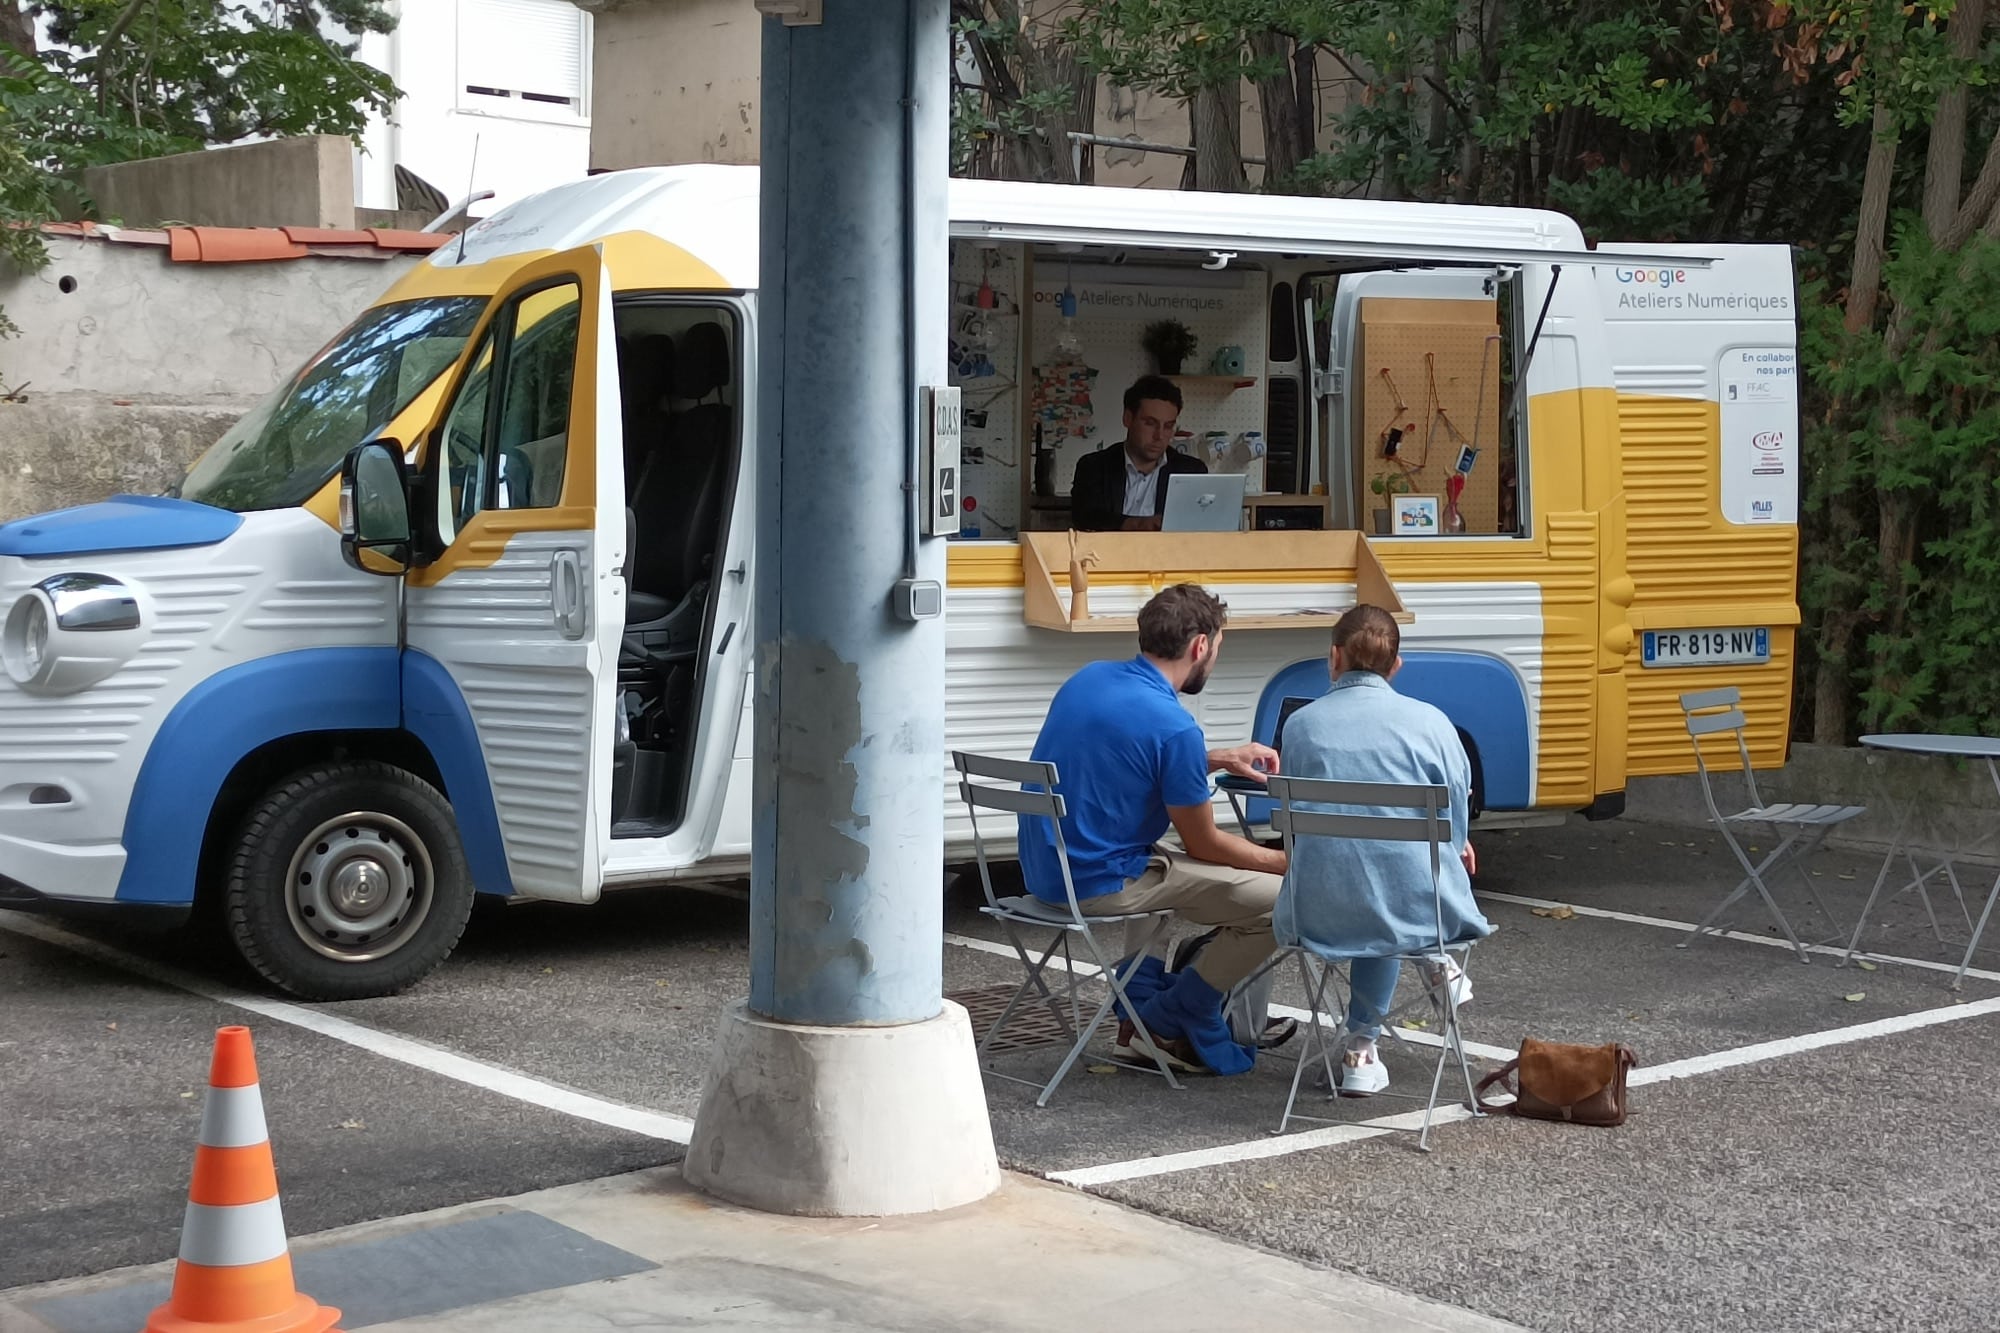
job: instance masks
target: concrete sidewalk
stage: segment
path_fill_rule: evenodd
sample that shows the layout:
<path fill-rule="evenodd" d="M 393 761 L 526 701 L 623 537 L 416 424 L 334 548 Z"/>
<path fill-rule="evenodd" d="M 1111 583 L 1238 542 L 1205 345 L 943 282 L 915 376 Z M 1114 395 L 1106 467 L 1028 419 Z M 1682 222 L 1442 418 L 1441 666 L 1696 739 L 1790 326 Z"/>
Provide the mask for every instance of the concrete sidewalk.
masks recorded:
<path fill-rule="evenodd" d="M 1293 1327 L 1333 1331 L 1470 1333 L 1516 1327 L 1232 1242 L 1055 1185 L 1009 1174 L 999 1194 L 978 1205 L 924 1218 L 823 1220 L 776 1217 L 716 1204 L 686 1187 L 674 1166 L 357 1226 L 293 1241 L 300 1289 L 346 1312 L 340 1326 L 410 1333 L 563 1333 L 568 1330 L 810 1329 L 817 1333 L 936 1329 L 1045 1330 L 1062 1327 L 1144 1331 Z M 0 1293 L 0 1333 L 132 1333 L 166 1292 L 171 1263 Z"/>

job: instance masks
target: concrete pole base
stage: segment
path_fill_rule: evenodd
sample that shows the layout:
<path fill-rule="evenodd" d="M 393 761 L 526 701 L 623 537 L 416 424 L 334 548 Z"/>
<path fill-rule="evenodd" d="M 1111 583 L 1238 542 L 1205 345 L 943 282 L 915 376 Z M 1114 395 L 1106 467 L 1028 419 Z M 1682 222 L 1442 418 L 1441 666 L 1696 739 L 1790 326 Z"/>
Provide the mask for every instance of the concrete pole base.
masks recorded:
<path fill-rule="evenodd" d="M 823 1027 L 783 1024 L 756 1016 L 740 1003 L 723 1015 L 683 1175 L 692 1186 L 728 1201 L 768 1212 L 818 1216 L 884 1216 L 939 1211 L 978 1201 L 999 1188 L 1000 1178 L 970 1021 L 963 1008 L 947 1000 L 936 1019 L 887 1027 Z"/>

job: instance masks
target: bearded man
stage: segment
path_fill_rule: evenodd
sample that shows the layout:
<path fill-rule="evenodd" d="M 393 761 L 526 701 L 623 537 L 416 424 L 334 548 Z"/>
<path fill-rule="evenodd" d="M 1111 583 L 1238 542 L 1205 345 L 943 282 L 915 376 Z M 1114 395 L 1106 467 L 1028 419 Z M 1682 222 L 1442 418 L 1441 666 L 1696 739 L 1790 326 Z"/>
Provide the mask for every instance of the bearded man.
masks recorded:
<path fill-rule="evenodd" d="M 1139 654 L 1130 660 L 1093 662 L 1075 673 L 1056 693 L 1031 757 L 1055 764 L 1067 812 L 1060 823 L 1078 903 L 1086 915 L 1114 915 L 1170 908 L 1184 920 L 1218 929 L 1192 966 L 1170 975 L 1153 965 L 1142 982 L 1127 986 L 1163 1057 L 1183 1068 L 1229 1074 L 1249 1070 L 1255 1050 L 1233 1041 L 1222 1007 L 1231 987 L 1254 971 L 1274 950 L 1271 916 L 1288 862 L 1283 852 L 1225 832 L 1215 822 L 1208 775 L 1221 770 L 1260 780 L 1279 769 L 1277 752 L 1259 743 L 1210 750 L 1200 727 L 1178 696 L 1200 694 L 1221 650 L 1227 610 L 1223 602 L 1195 584 L 1181 584 L 1161 590 L 1138 613 Z M 1026 886 L 1037 898 L 1067 908 L 1064 884 L 1049 820 L 1023 816 L 1017 843 Z M 1154 1052 L 1128 1021 L 1120 1030 L 1121 1053 L 1151 1056 Z M 1170 826 L 1178 833 L 1183 851 L 1160 845 Z"/>

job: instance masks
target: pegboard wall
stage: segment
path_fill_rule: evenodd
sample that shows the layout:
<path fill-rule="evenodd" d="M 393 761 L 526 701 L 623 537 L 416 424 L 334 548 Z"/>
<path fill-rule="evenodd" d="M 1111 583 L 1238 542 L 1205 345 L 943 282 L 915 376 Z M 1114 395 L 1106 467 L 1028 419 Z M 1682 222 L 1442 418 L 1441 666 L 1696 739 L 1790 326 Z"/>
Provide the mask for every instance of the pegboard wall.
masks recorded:
<path fill-rule="evenodd" d="M 1036 414 L 1043 418 L 1044 442 L 1057 445 L 1056 489 L 1067 495 L 1077 460 L 1088 452 L 1123 439 L 1122 401 L 1125 388 L 1153 367 L 1139 340 L 1147 324 L 1172 317 L 1187 325 L 1198 341 L 1177 381 L 1185 398 L 1179 428 L 1193 435 L 1181 447 L 1196 450 L 1205 432 L 1221 431 L 1233 438 L 1241 432 L 1265 429 L 1267 298 L 1265 275 L 1259 270 L 1237 269 L 1181 275 L 1157 269 L 1122 273 L 1108 265 L 1043 259 L 1035 266 L 1029 328 L 1030 441 Z M 1061 330 L 1059 297 L 1067 284 L 1077 296 L 1076 335 L 1082 351 L 1081 373 L 1061 367 L 1055 345 Z M 1210 377 L 1211 359 L 1222 346 L 1241 347 L 1248 388 Z M 1034 391 L 1037 376 L 1044 382 L 1040 402 Z M 1075 400 L 1087 391 L 1087 407 Z"/>
<path fill-rule="evenodd" d="M 1009 540 L 1018 528 L 1021 489 L 1021 350 L 1025 336 L 1021 302 L 1024 257 L 1020 246 L 982 248 L 966 241 L 951 244 L 951 383 L 961 387 L 965 424 L 962 440 L 963 495 L 975 501 L 977 508 L 961 517 L 967 528 L 977 528 L 979 540 Z M 983 279 L 993 289 L 994 308 L 981 310 L 976 299 Z"/>
<path fill-rule="evenodd" d="M 1437 497 L 1440 517 L 1445 513 L 1448 478 L 1455 472 L 1463 446 L 1478 451 L 1457 504 L 1467 535 L 1498 533 L 1501 348 L 1495 303 L 1489 300 L 1362 298 L 1353 373 L 1361 379 L 1355 437 L 1360 454 L 1357 472 L 1356 511 L 1366 516 L 1390 507 L 1389 499 L 1372 488 L 1377 477 L 1407 478 L 1409 494 Z M 1385 451 L 1394 432 L 1399 432 L 1393 458 Z"/>

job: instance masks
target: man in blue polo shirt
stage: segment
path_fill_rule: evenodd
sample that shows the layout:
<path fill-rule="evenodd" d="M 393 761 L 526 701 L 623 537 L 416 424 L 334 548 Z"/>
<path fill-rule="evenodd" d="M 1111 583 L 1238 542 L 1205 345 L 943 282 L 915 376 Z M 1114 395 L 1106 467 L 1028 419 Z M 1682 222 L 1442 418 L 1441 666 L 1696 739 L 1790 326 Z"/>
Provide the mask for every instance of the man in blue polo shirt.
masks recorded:
<path fill-rule="evenodd" d="M 1225 832 L 1215 824 L 1208 775 L 1221 769 L 1260 780 L 1278 769 L 1277 754 L 1260 743 L 1213 751 L 1179 697 L 1201 692 L 1218 656 L 1226 618 L 1225 604 L 1195 584 L 1163 589 L 1138 615 L 1139 655 L 1129 660 L 1091 663 L 1074 674 L 1055 695 L 1032 756 L 1056 765 L 1067 810 L 1061 826 L 1079 906 L 1091 916 L 1173 908 L 1185 920 L 1220 929 L 1195 963 L 1150 996 L 1133 995 L 1141 1018 L 1175 1063 L 1234 1074 L 1249 1069 L 1253 1053 L 1232 1040 L 1222 1008 L 1227 992 L 1267 958 L 1275 947 L 1270 917 L 1286 868 L 1284 853 Z M 1023 817 L 1018 846 L 1026 887 L 1044 901 L 1066 905 L 1061 869 L 1047 819 Z M 1179 833 L 1185 853 L 1158 845 L 1170 826 Z M 1133 1047 L 1148 1056 L 1143 1037 Z"/>

